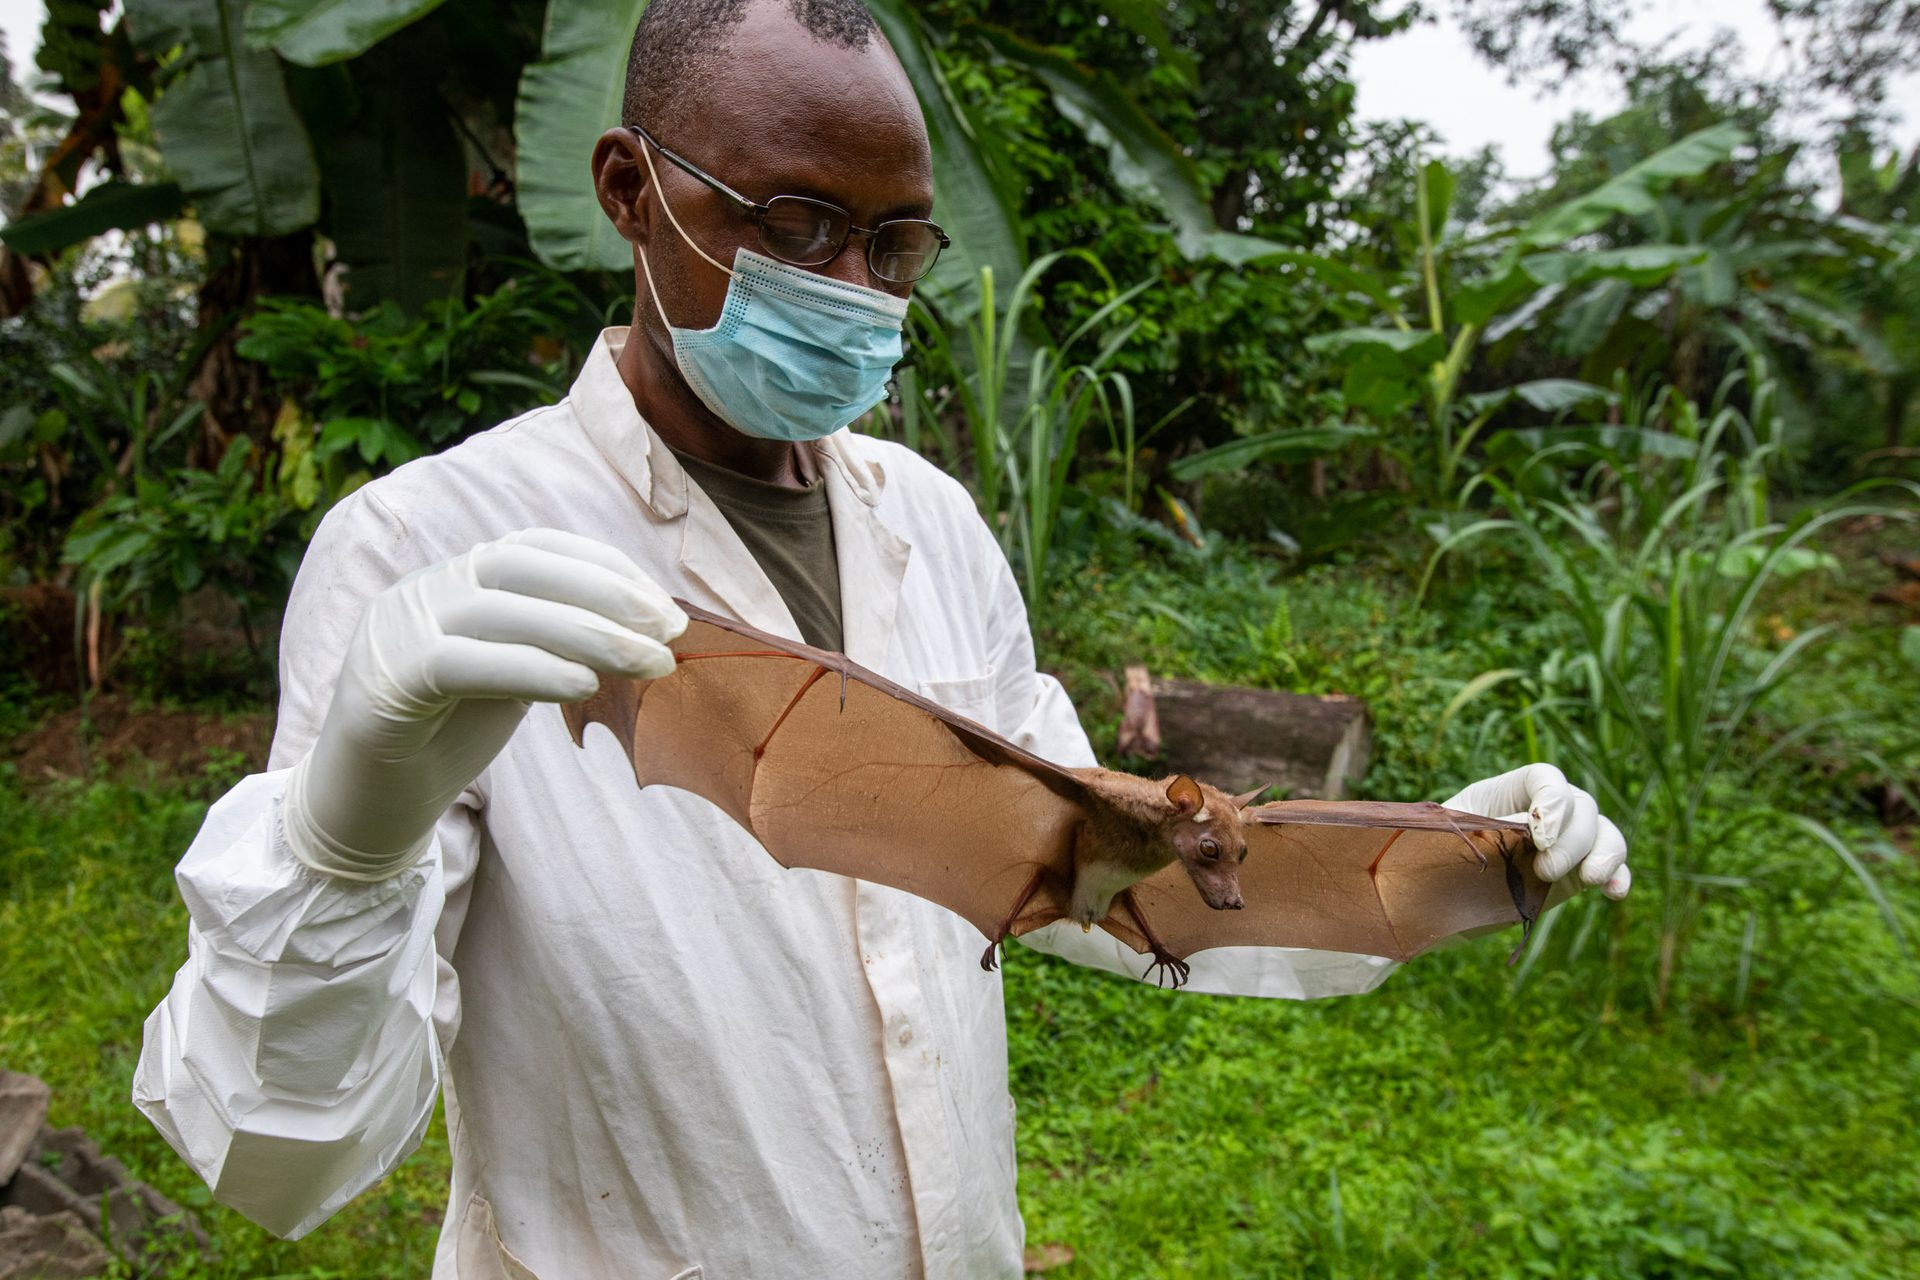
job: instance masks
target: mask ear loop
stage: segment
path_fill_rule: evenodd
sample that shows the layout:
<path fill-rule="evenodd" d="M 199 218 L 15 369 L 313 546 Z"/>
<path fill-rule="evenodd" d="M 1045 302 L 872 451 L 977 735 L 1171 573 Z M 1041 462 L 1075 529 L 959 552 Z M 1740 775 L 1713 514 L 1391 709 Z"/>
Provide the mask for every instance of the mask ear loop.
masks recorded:
<path fill-rule="evenodd" d="M 730 277 L 735 276 L 734 272 L 717 261 L 686 233 L 666 200 L 651 157 L 651 144 L 642 138 L 642 154 L 649 170 L 650 179 L 659 198 L 659 202 L 676 231 L 697 254 Z M 637 246 L 643 269 L 656 310 L 670 334 L 673 328 L 664 311 L 650 269 L 645 246 Z"/>

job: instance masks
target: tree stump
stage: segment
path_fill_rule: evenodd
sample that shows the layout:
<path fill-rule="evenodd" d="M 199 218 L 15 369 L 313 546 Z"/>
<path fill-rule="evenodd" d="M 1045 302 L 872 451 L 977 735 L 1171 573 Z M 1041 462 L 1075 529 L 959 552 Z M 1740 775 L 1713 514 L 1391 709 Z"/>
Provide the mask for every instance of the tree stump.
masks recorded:
<path fill-rule="evenodd" d="M 178 1267 L 211 1252 L 210 1241 L 191 1214 L 132 1177 L 119 1161 L 107 1156 L 78 1128 L 46 1128 L 48 1087 L 31 1076 L 0 1070 L 0 1155 L 8 1164 L 0 1174 L 0 1280 L 53 1280 L 102 1274 L 109 1261 L 103 1242 L 144 1275 Z"/>
<path fill-rule="evenodd" d="M 48 1114 L 50 1094 L 48 1087 L 36 1077 L 0 1069 L 0 1186 L 11 1180 L 35 1142 Z"/>
<path fill-rule="evenodd" d="M 1120 740 L 1138 742 L 1149 736 L 1140 731 L 1151 717 L 1162 745 L 1157 762 L 1167 771 L 1185 773 L 1235 794 L 1271 784 L 1291 798 L 1340 799 L 1364 773 L 1370 757 L 1370 722 L 1364 701 L 1340 695 L 1322 697 L 1185 680 L 1151 680 L 1151 699 L 1142 698 L 1131 668 Z"/>

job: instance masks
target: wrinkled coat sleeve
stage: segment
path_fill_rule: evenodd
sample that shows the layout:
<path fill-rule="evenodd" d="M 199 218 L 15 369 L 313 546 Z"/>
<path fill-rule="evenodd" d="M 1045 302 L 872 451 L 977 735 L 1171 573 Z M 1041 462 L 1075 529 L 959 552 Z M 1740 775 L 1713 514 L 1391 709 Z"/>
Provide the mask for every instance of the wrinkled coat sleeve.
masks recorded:
<path fill-rule="evenodd" d="M 996 703 L 1012 741 L 1041 756 L 1072 768 L 1098 763 L 1066 692 L 1053 676 L 1038 671 L 1024 602 L 1005 560 L 996 554 L 988 614 L 994 668 L 1000 682 Z M 1398 966 L 1384 958 L 1289 948 L 1231 947 L 1202 952 L 1191 958 L 1191 978 L 1182 991 L 1302 999 L 1357 994 L 1372 990 Z M 1098 929 L 1086 933 L 1064 920 L 1022 936 L 1019 940 L 1036 950 L 1093 968 L 1138 979 L 1152 962 Z"/>
<path fill-rule="evenodd" d="M 166 997 L 147 1019 L 133 1100 L 223 1202 L 284 1237 L 302 1236 L 391 1169 L 418 1144 L 432 1114 L 445 1048 L 458 1024 L 457 985 L 435 946 L 449 953 L 480 837 L 472 789 L 441 818 L 423 861 L 381 883 L 355 884 L 310 871 L 289 853 L 280 826 L 280 804 L 290 767 L 308 751 L 327 709 L 347 644 L 371 595 L 412 570 L 427 553 L 398 516 L 365 490 L 343 501 L 320 525 L 293 587 L 282 631 L 280 711 L 268 771 L 247 777 L 213 805 L 175 874 L 189 914 L 188 957 Z"/>

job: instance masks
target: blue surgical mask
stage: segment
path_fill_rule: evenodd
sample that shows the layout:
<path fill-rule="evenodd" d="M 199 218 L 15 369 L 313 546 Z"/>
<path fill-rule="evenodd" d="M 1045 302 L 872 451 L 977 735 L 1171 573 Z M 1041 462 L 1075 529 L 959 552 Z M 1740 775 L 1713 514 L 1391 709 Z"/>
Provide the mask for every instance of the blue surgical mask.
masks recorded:
<path fill-rule="evenodd" d="M 694 250 L 732 277 L 717 324 L 707 331 L 675 327 L 664 314 L 642 246 L 641 262 L 658 311 L 671 336 L 678 365 L 689 387 L 714 414 L 748 436 L 787 441 L 815 440 L 847 426 L 883 399 L 892 370 L 902 357 L 907 300 L 881 291 L 840 282 L 742 248 L 729 271 L 688 237 L 668 209 L 669 219 Z"/>

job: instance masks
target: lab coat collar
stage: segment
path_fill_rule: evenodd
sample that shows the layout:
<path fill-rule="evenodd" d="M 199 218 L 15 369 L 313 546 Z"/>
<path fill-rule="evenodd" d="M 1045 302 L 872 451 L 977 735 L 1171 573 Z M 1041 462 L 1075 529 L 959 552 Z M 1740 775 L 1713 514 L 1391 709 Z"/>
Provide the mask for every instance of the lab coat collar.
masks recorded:
<path fill-rule="evenodd" d="M 878 465 L 870 465 L 851 455 L 845 430 L 821 442 L 820 456 L 828 494 L 841 585 L 843 646 L 851 660 L 874 671 L 886 671 L 902 584 L 912 548 L 907 541 L 880 519 L 876 503 L 883 480 Z"/>
<path fill-rule="evenodd" d="M 571 388 L 570 401 L 581 426 L 605 459 L 658 521 L 681 524 L 680 567 L 710 590 L 718 603 L 749 625 L 795 637 L 798 631 L 783 600 L 716 506 L 692 484 L 677 459 L 641 417 L 615 363 L 629 332 L 625 326 L 603 330 Z M 886 481 L 881 465 L 862 457 L 851 432 L 843 430 L 814 443 L 815 457 L 827 489 L 841 583 L 843 643 L 851 659 L 876 671 L 885 669 L 911 546 L 882 520 L 877 512 Z"/>

